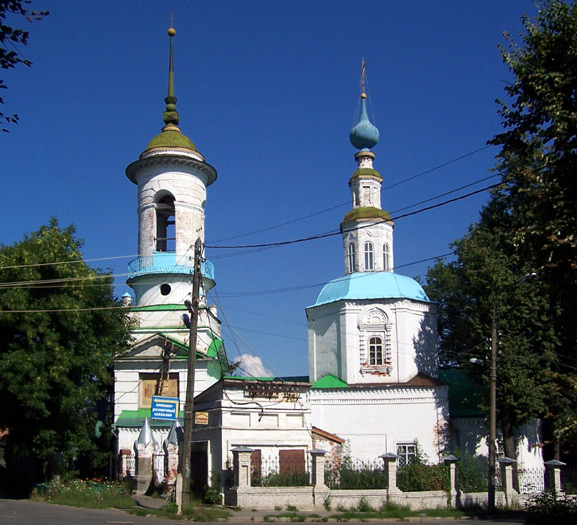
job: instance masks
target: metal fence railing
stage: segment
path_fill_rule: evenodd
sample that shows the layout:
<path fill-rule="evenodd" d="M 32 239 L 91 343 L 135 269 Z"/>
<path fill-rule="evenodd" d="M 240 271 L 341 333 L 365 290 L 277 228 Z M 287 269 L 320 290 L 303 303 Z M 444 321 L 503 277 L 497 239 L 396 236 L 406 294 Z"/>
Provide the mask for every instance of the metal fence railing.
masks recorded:
<path fill-rule="evenodd" d="M 325 462 L 325 484 L 332 489 L 379 489 L 386 488 L 386 477 L 382 460 L 374 461 L 363 461 L 356 459 L 347 458 L 336 462 Z"/>
<path fill-rule="evenodd" d="M 310 459 L 303 453 L 290 454 L 295 451 L 288 454 L 263 458 L 254 458 L 251 462 L 251 486 L 306 486 L 310 485 Z"/>
<path fill-rule="evenodd" d="M 132 455 L 126 456 L 126 471 L 124 475 L 134 477 L 136 474 L 136 465 L 135 456 L 133 453 Z"/>
<path fill-rule="evenodd" d="M 528 469 L 518 469 L 518 474 L 519 492 L 523 494 L 530 494 L 538 492 L 542 492 L 545 488 L 545 470 L 540 468 L 530 468 Z"/>
<path fill-rule="evenodd" d="M 563 468 L 561 471 L 561 482 L 562 490 L 567 494 L 577 494 L 577 469 L 571 468 Z"/>

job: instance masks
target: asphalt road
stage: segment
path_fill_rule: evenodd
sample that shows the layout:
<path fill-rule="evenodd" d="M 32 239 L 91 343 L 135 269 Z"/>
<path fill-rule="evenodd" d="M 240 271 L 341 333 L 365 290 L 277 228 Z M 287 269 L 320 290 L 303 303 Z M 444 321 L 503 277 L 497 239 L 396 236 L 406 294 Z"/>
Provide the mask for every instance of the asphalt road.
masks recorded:
<path fill-rule="evenodd" d="M 186 523 L 192 523 L 185 520 L 168 520 L 151 517 L 137 517 L 115 509 L 102 510 L 88 509 L 57 505 L 28 500 L 18 500 L 0 499 L 0 525 L 134 525 L 156 525 L 169 524 L 176 525 Z M 472 525 L 472 520 L 436 519 L 421 519 L 410 518 L 411 523 L 419 522 L 426 523 L 460 525 Z M 237 515 L 227 521 L 231 523 L 240 524 L 244 523 L 254 525 L 254 522 L 263 522 L 262 518 L 258 513 L 250 516 Z M 522 524 L 523 520 L 479 520 L 475 519 L 474 522 L 480 525 L 503 524 Z M 361 522 L 348 521 L 348 525 L 360 525 Z M 397 520 L 383 520 L 389 523 L 400 522 Z"/>
<path fill-rule="evenodd" d="M 105 525 L 157 525 L 169 523 L 175 525 L 180 521 L 167 520 L 155 518 L 137 517 L 121 511 L 112 509 L 104 510 L 87 509 L 56 505 L 27 500 L 0 500 L 0 525 Z"/>

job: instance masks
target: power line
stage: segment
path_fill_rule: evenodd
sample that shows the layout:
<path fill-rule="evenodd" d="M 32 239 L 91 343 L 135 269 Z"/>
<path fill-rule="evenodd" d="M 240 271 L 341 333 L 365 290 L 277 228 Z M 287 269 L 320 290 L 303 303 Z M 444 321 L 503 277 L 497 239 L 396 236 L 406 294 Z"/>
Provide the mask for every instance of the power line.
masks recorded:
<path fill-rule="evenodd" d="M 66 261 L 59 261 L 39 263 L 18 265 L 4 266 L 0 266 L 0 270 L 25 268 L 34 267 L 50 266 L 59 265 L 81 263 L 85 263 L 99 261 L 103 261 L 120 259 L 131 258 L 136 258 L 136 255 L 128 255 L 124 256 L 117 256 L 101 258 L 85 259 L 78 259 Z"/>
<path fill-rule="evenodd" d="M 246 245 L 217 246 L 211 245 L 206 245 L 206 248 L 215 249 L 242 249 L 253 248 L 276 247 L 289 245 L 317 240 L 341 234 L 340 230 L 333 230 L 328 232 L 307 237 L 284 241 Z M 394 221 L 421 213 L 447 205 L 495 188 L 502 185 L 505 182 L 500 182 L 439 203 L 391 218 L 390 220 Z M 365 226 L 359 226 L 359 229 L 370 227 L 382 222 L 388 222 L 387 218 L 379 221 L 373 221 Z"/>
<path fill-rule="evenodd" d="M 117 306 L 103 307 L 78 308 L 56 309 L 46 309 L 24 310 L 0 310 L 0 314 L 17 314 L 40 313 L 55 313 L 74 312 L 91 311 L 112 310 L 127 309 L 127 307 L 122 305 Z"/>
<path fill-rule="evenodd" d="M 83 280 L 92 280 L 95 276 L 89 276 L 81 278 L 76 278 L 30 281 L 0 283 L 0 288 L 9 289 L 13 288 L 22 289 L 50 289 L 75 288 L 95 286 L 102 286 L 102 284 L 88 283 L 82 283 Z M 253 292 L 233 293 L 225 293 L 224 296 L 230 297 L 260 295 L 274 293 L 283 293 L 322 286 L 328 283 L 326 282 L 315 283 L 284 288 Z M 395 266 L 394 270 L 453 255 L 453 251 Z M 120 276 L 125 276 L 130 274 L 111 274 L 101 276 L 114 278 Z M 155 284 L 161 284 L 164 280 L 157 280 Z M 66 284 L 70 282 L 74 284 Z"/>
<path fill-rule="evenodd" d="M 320 215 L 347 205 L 351 201 L 347 201 L 342 203 L 320 211 L 276 225 L 246 233 L 212 241 L 215 243 L 222 242 L 233 239 L 245 237 L 279 228 L 288 225 L 298 222 Z M 393 188 L 435 171 L 459 161 L 482 151 L 493 146 L 489 145 L 486 145 L 482 147 L 451 160 L 392 184 L 381 189 L 383 191 Z M 482 179 L 461 188 L 464 188 L 487 179 Z M 412 206 L 420 204 L 418 203 Z"/>
<path fill-rule="evenodd" d="M 486 145 L 484 146 L 450 161 L 444 163 L 433 168 L 427 170 L 416 175 L 410 177 L 381 189 L 384 191 L 400 185 L 432 172 L 442 168 L 466 158 L 493 146 L 491 145 Z"/>

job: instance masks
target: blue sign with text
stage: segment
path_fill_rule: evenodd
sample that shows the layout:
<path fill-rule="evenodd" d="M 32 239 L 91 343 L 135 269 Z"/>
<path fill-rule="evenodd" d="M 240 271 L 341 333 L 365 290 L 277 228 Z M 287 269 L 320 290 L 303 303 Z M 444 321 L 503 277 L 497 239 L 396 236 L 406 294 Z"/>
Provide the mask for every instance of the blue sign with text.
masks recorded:
<path fill-rule="evenodd" d="M 151 419 L 175 421 L 178 417 L 179 411 L 179 398 L 170 397 L 152 396 Z"/>

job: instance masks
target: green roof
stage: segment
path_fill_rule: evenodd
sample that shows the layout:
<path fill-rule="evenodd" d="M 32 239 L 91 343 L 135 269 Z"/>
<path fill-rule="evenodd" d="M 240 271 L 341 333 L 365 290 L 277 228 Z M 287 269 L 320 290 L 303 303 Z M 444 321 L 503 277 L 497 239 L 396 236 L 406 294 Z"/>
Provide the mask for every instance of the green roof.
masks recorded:
<path fill-rule="evenodd" d="M 160 134 L 153 138 L 146 148 L 145 151 L 157 148 L 180 148 L 197 151 L 196 147 L 191 140 L 179 131 L 175 129 L 169 129 L 161 132 Z"/>
<path fill-rule="evenodd" d="M 151 408 L 141 408 L 137 410 L 123 410 L 114 424 L 121 427 L 142 427 L 146 418 L 149 418 L 151 427 L 154 428 L 170 428 L 172 424 L 172 421 L 156 420 L 151 419 Z M 184 411 L 179 411 L 179 422 L 183 425 Z"/>
<path fill-rule="evenodd" d="M 348 384 L 332 374 L 328 374 L 315 381 L 311 388 L 316 389 L 344 388 L 348 388 Z"/>
<path fill-rule="evenodd" d="M 371 219 L 380 219 L 386 221 L 391 221 L 391 217 L 389 213 L 385 210 L 373 207 L 360 207 L 352 210 L 346 214 L 343 220 L 343 223 L 356 220 Z"/>
<path fill-rule="evenodd" d="M 439 380 L 449 384 L 449 406 L 451 417 L 482 417 L 485 415 L 479 407 L 484 400 L 486 392 L 486 388 L 475 384 L 470 378 L 467 371 L 463 369 L 442 369 L 439 374 Z"/>
<path fill-rule="evenodd" d="M 382 179 L 382 177 L 380 173 L 376 170 L 371 168 L 359 168 L 352 174 L 351 179 L 353 179 L 359 176 L 373 176 L 377 178 Z"/>

